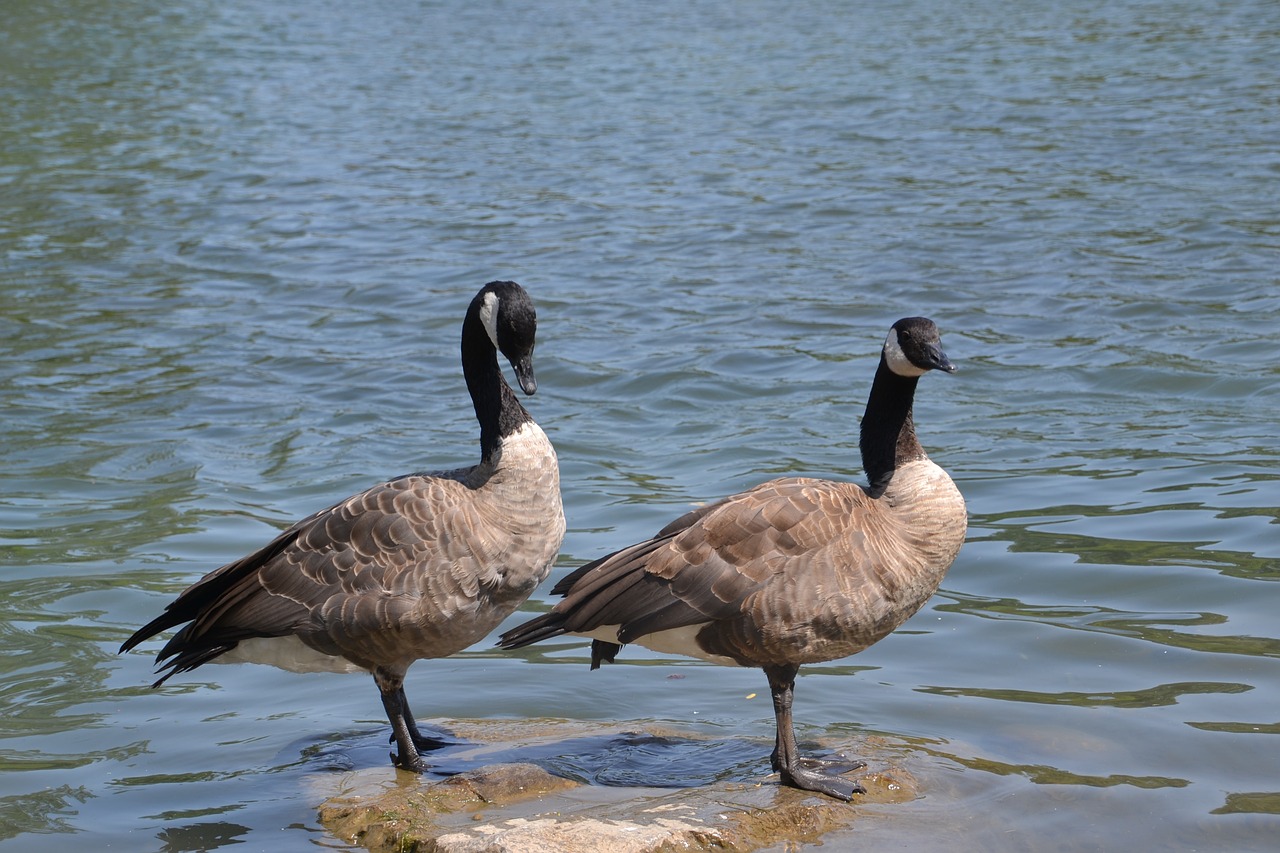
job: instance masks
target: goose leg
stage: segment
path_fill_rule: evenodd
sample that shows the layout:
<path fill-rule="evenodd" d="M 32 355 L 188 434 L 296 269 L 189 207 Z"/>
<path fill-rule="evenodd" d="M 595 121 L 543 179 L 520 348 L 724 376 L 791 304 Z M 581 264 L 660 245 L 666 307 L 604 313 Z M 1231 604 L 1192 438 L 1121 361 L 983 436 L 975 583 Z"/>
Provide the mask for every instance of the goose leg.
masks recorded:
<path fill-rule="evenodd" d="M 392 762 L 396 767 L 418 773 L 426 772 L 428 765 L 420 756 L 414 737 L 416 730 L 403 688 L 403 674 L 395 674 L 379 669 L 373 673 L 379 688 L 384 709 L 392 727 L 393 737 L 398 751 L 391 754 Z"/>
<path fill-rule="evenodd" d="M 859 783 L 828 774 L 839 771 L 834 769 L 841 762 L 828 762 L 800 758 L 793 729 L 792 708 L 794 680 L 799 667 L 793 665 L 764 667 L 764 671 L 769 681 L 777 727 L 774 750 L 771 756 L 771 764 L 779 773 L 783 784 L 828 795 L 849 802 L 855 793 L 866 793 Z"/>
<path fill-rule="evenodd" d="M 824 759 L 809 757 L 802 757 L 797 760 L 803 768 L 820 772 L 826 775 L 837 775 L 863 769 L 867 766 L 865 761 L 850 759 L 842 755 L 837 759 Z M 776 771 L 780 769 L 780 762 L 779 758 L 781 751 L 780 738 L 775 735 L 775 746 L 771 756 L 771 766 Z"/>

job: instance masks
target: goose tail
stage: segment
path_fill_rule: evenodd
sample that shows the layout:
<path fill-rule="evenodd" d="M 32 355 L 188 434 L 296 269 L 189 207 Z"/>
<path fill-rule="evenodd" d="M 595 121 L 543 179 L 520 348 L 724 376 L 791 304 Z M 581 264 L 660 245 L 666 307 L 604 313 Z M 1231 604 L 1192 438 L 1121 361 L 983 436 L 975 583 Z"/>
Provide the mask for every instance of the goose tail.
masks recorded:
<path fill-rule="evenodd" d="M 553 610 L 500 635 L 497 646 L 507 650 L 516 649 L 548 639 L 570 633 L 566 626 L 566 615 Z M 623 645 L 594 638 L 591 644 L 591 658 L 590 669 L 594 670 L 599 668 L 602 662 L 613 663 Z"/>
<path fill-rule="evenodd" d="M 551 611 L 524 623 L 500 635 L 498 645 L 501 649 L 509 650 L 523 647 L 547 639 L 566 634 L 565 614 Z"/>

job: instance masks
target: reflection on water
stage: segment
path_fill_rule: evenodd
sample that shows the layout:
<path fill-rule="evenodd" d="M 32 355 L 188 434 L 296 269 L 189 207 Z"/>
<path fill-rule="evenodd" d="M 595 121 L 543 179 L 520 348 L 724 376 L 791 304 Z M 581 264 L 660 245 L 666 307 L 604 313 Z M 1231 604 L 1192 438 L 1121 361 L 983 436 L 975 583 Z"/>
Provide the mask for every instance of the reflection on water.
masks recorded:
<path fill-rule="evenodd" d="M 1240 814 L 1251 813 L 1280 815 L 1280 793 L 1232 793 L 1227 796 L 1226 803 L 1221 807 L 1213 810 L 1211 814 Z"/>
<path fill-rule="evenodd" d="M 192 817 L 181 815 L 164 815 L 163 818 L 174 823 L 158 833 L 157 837 L 163 845 L 160 849 L 165 853 L 195 850 L 213 850 L 226 846 L 244 843 L 244 837 L 252 831 L 250 827 L 224 821 L 198 822 L 183 825 L 181 821 Z"/>
<path fill-rule="evenodd" d="M 965 696 L 1005 701 L 1090 707 L 1142 708 L 1177 704 L 1179 697 L 1185 694 L 1239 693 L 1254 689 L 1248 684 L 1210 684 L 1190 683 L 1160 685 L 1144 690 L 1135 690 L 1116 693 L 1092 693 L 1088 694 L 1073 692 L 1050 694 L 1027 691 L 921 687 L 921 692 L 947 696 Z"/>
<path fill-rule="evenodd" d="M 923 444 L 966 493 L 972 535 L 938 596 L 904 630 L 856 658 L 803 669 L 795 703 L 800 738 L 865 741 L 865 758 L 906 765 L 925 794 L 858 828 L 858 842 L 916 849 L 1272 849 L 1278 827 L 1280 498 L 1276 165 L 1279 7 L 1273 3 L 1029 3 L 999 9 L 909 0 L 888 17 L 819 3 L 602 4 L 560 0 L 495 16 L 481 4 L 220 3 L 7 3 L 0 65 L 0 549 L 0 852 L 45 849 L 52 834 L 97 849 L 342 846 L 316 826 L 310 779 L 341 770 L 387 767 L 386 724 L 367 675 L 302 676 L 253 666 L 207 667 L 152 691 L 152 646 L 121 658 L 114 649 L 192 580 L 261 544 L 287 523 L 383 477 L 474 460 L 477 441 L 458 366 L 457 321 L 476 286 L 495 277 L 522 280 L 539 304 L 539 394 L 528 404 L 559 450 L 570 530 L 554 576 L 654 531 L 685 509 L 779 474 L 857 477 L 857 422 L 887 323 L 914 313 L 937 318 L 960 373 L 922 386 L 915 413 Z M 694 784 L 763 774 L 774 726 L 762 675 L 628 649 L 616 665 L 589 672 L 585 643 L 566 640 L 506 655 L 489 644 L 411 669 L 407 689 L 421 720 L 535 718 L 656 723 L 689 739 L 591 738 L 522 753 L 596 784 Z M 442 772 L 489 758 L 480 744 L 442 749 Z M 549 606 L 545 588 L 510 622 Z"/>
<path fill-rule="evenodd" d="M 1280 723 L 1259 724 L 1255 723 L 1233 723 L 1187 722 L 1188 725 L 1202 730 L 1239 733 L 1280 734 Z"/>
<path fill-rule="evenodd" d="M 1063 532 L 1056 526 L 1084 519 L 1099 527 L 1123 527 L 1133 534 L 1149 528 L 1167 534 L 1172 526 L 1181 537 L 1191 532 L 1190 526 L 1202 524 L 1198 517 L 1212 518 L 1214 522 L 1260 519 L 1275 525 L 1280 519 L 1280 510 L 1272 507 L 1248 507 L 1220 508 L 1198 503 L 1146 506 L 1066 506 L 1044 507 L 983 518 L 980 522 L 984 528 L 1000 530 L 1000 538 L 1009 542 L 1010 551 L 1036 553 L 1048 551 L 1075 554 L 1081 562 L 1100 565 L 1155 566 L 1201 566 L 1243 579 L 1280 580 L 1280 566 L 1275 559 L 1243 551 L 1233 551 L 1214 547 L 1221 540 L 1169 541 L 1113 538 Z M 1241 489 L 1242 494 L 1256 494 L 1257 487 Z M 1217 535 L 1222 535 L 1223 527 L 1217 524 Z"/>
<path fill-rule="evenodd" d="M 984 599 L 973 596 L 961 596 L 954 593 L 941 593 L 939 597 L 955 599 L 955 604 L 940 604 L 935 607 L 940 612 L 960 612 L 988 618 L 1026 620 L 1068 629 L 1119 634 L 1165 645 L 1207 652 L 1251 655 L 1276 656 L 1280 651 L 1280 640 L 1247 636 L 1204 635 L 1172 630 L 1172 626 L 1192 627 L 1223 624 L 1229 621 L 1226 616 L 1210 613 L 1127 613 L 1104 607 L 1076 606 L 1072 607 L 1027 605 L 1012 599 Z"/>
<path fill-rule="evenodd" d="M 27 833 L 70 833 L 76 831 L 76 822 L 72 819 L 78 812 L 76 806 L 87 802 L 93 795 L 86 788 L 64 785 L 57 788 L 0 798 L 0 809 L 3 809 L 4 821 L 0 826 L 0 840 L 17 837 Z"/>
<path fill-rule="evenodd" d="M 1150 776 L 1133 776 L 1125 774 L 1110 774 L 1106 776 L 1095 776 L 1069 772 L 1058 768 L 1040 765 L 1017 765 L 986 759 L 960 759 L 949 756 L 966 767 L 1000 776 L 1013 775 L 1022 777 L 1038 785 L 1079 785 L 1096 788 L 1106 788 L 1123 785 L 1146 789 L 1171 788 L 1182 788 L 1191 784 L 1190 780 Z"/>

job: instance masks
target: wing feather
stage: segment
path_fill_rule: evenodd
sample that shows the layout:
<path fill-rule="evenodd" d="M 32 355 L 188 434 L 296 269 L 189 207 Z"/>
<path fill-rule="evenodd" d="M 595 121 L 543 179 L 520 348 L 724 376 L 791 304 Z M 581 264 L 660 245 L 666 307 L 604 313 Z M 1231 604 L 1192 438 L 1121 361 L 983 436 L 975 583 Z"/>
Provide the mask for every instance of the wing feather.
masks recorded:
<path fill-rule="evenodd" d="M 552 611 L 502 636 L 502 646 L 512 648 L 562 633 L 589 633 L 604 626 L 617 626 L 620 642 L 642 641 L 646 635 L 688 626 L 709 626 L 696 635 L 703 651 L 743 660 L 764 622 L 795 600 L 795 586 L 806 584 L 821 594 L 842 585 L 833 566 L 865 563 L 864 537 L 860 530 L 873 499 L 858 485 L 805 478 L 788 478 L 771 481 L 680 516 L 653 537 L 584 565 L 558 583 L 552 592 L 564 596 Z M 832 570 L 814 572 L 819 564 Z"/>
<path fill-rule="evenodd" d="M 412 475 L 386 482 L 299 521 L 256 552 L 212 572 L 180 594 L 160 616 L 140 629 L 122 645 L 122 652 L 169 628 L 188 623 L 168 641 L 157 658 L 170 670 L 164 677 L 197 666 L 247 638 L 283 636 L 294 632 L 332 653 L 347 639 L 370 636 L 409 618 L 416 607 L 448 614 L 473 603 L 481 586 L 497 582 L 482 569 L 499 559 L 504 546 L 479 532 L 480 524 L 465 511 L 467 486 L 452 477 Z"/>

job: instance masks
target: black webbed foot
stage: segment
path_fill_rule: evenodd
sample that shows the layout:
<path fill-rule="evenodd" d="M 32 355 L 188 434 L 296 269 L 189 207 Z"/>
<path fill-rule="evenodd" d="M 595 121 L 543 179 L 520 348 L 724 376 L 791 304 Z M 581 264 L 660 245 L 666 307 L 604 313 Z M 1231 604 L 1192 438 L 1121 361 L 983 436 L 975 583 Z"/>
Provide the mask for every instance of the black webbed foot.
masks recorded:
<path fill-rule="evenodd" d="M 784 784 L 829 795 L 845 801 L 851 800 L 854 794 L 866 793 L 865 788 L 857 781 L 840 778 L 843 774 L 863 769 L 867 766 L 864 761 L 849 759 L 843 756 L 833 759 L 825 759 L 808 757 L 796 759 L 791 769 L 783 767 L 776 753 L 770 757 L 773 769 L 779 773 Z"/>
<path fill-rule="evenodd" d="M 865 761 L 850 759 L 844 756 L 832 759 L 808 758 L 801 758 L 798 762 L 801 768 L 830 776 L 839 775 L 864 769 L 867 765 Z"/>
<path fill-rule="evenodd" d="M 866 793 L 865 788 L 858 782 L 836 775 L 829 775 L 825 772 L 817 771 L 801 766 L 788 770 L 781 770 L 782 782 L 793 787 L 824 794 L 847 802 L 852 800 L 854 795 Z"/>
<path fill-rule="evenodd" d="M 407 759 L 403 759 L 400 753 L 394 752 L 390 752 L 391 763 L 397 768 L 418 774 L 425 774 L 429 769 L 429 765 L 418 754 L 414 753 Z"/>

